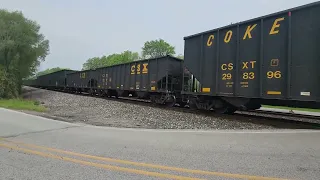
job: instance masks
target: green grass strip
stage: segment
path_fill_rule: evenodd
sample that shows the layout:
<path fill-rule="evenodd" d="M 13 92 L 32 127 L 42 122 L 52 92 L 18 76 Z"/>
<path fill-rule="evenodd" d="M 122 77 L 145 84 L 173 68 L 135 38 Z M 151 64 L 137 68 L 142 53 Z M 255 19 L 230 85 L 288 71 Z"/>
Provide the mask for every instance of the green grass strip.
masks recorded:
<path fill-rule="evenodd" d="M 46 109 L 44 106 L 40 105 L 40 103 L 36 101 L 31 100 L 17 99 L 0 99 L 0 107 L 9 109 L 18 110 L 27 110 L 31 111 L 42 112 L 46 111 Z"/>

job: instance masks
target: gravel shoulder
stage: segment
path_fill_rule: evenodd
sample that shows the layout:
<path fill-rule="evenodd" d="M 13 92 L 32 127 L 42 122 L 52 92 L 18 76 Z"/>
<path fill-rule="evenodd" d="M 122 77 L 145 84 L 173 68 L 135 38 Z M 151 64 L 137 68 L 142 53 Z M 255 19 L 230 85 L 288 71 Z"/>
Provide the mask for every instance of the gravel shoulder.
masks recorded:
<path fill-rule="evenodd" d="M 53 119 L 70 122 L 84 123 L 93 125 L 114 127 L 131 128 L 164 129 L 273 129 L 274 127 L 267 125 L 220 118 L 204 115 L 181 112 L 153 107 L 145 106 L 137 104 L 120 102 L 101 98 L 77 95 L 28 87 L 24 87 L 24 98 L 36 100 L 45 106 L 49 110 L 44 113 L 24 111 L 23 112 Z"/>

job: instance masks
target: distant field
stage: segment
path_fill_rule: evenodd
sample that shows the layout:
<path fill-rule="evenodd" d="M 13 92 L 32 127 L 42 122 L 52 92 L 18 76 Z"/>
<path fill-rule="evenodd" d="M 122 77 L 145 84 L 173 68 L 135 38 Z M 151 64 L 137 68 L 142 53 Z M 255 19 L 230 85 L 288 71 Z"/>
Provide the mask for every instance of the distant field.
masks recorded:
<path fill-rule="evenodd" d="M 40 105 L 37 101 L 26 100 L 22 99 L 0 99 L 0 107 L 9 109 L 20 110 L 25 110 L 41 112 L 47 111 L 45 107 Z"/>
<path fill-rule="evenodd" d="M 266 105 L 262 105 L 262 107 L 269 108 L 283 109 L 294 110 L 301 111 L 316 112 L 320 112 L 320 109 L 315 109 L 301 108 L 286 107 L 280 106 L 274 106 Z"/>

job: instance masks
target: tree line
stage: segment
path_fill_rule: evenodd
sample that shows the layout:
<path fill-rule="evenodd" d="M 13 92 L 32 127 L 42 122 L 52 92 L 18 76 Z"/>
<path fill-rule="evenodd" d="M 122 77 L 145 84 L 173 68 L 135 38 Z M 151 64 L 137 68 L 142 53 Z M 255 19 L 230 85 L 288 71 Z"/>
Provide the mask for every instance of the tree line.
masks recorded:
<path fill-rule="evenodd" d="M 97 68 L 115 65 L 118 64 L 136 61 L 144 59 L 154 58 L 163 56 L 167 55 L 171 55 L 173 56 L 176 54 L 175 49 L 175 47 L 171 45 L 162 39 L 156 39 L 158 40 L 153 40 L 145 42 L 143 47 L 142 48 L 141 57 L 138 52 L 133 52 L 128 50 L 118 54 L 117 53 L 106 56 L 89 58 L 83 65 L 82 70 L 96 69 Z M 183 55 L 179 55 L 176 57 L 183 59 Z"/>
<path fill-rule="evenodd" d="M 82 66 L 82 70 L 86 70 L 95 69 L 102 67 L 112 66 L 118 64 L 131 62 L 146 59 L 159 57 L 167 55 L 170 55 L 175 56 L 176 53 L 175 51 L 175 47 L 171 45 L 162 39 L 156 39 L 158 40 L 153 40 L 145 42 L 143 48 L 142 46 L 142 51 L 140 56 L 138 52 L 134 52 L 127 50 L 121 53 L 115 53 L 110 55 L 106 55 L 99 57 L 94 57 L 87 59 L 85 63 Z M 69 68 L 64 68 L 56 67 L 54 68 L 50 68 L 43 71 L 37 73 L 36 76 L 47 74 L 58 71 L 63 69 L 67 69 Z M 178 58 L 183 59 L 183 54 L 182 56 L 181 54 L 176 56 Z"/>

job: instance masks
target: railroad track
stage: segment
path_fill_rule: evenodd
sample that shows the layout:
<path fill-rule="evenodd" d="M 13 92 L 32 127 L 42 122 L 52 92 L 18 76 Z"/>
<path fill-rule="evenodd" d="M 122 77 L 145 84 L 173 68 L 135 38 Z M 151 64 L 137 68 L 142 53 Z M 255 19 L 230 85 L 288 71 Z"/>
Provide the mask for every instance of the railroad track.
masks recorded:
<path fill-rule="evenodd" d="M 138 104 L 143 106 L 154 107 L 168 110 L 172 110 L 185 113 L 190 113 L 194 114 L 195 113 L 201 115 L 227 119 L 231 121 L 244 122 L 248 122 L 256 124 L 270 125 L 278 128 L 291 129 L 320 129 L 320 117 L 316 116 L 300 114 L 284 113 L 280 112 L 260 110 L 250 111 L 237 111 L 234 115 L 215 114 L 214 112 L 210 111 L 197 110 L 191 109 L 187 107 L 178 107 L 180 106 L 170 107 L 160 106 L 151 104 L 151 100 L 138 99 L 134 98 L 120 97 L 118 99 L 114 98 L 109 98 L 103 97 L 104 99 L 109 100 L 120 102 Z M 86 96 L 90 96 L 85 94 L 84 94 Z M 100 98 L 102 97 L 94 96 Z"/>
<path fill-rule="evenodd" d="M 263 113 L 273 115 L 279 115 L 284 116 L 282 115 L 289 116 L 299 118 L 303 118 L 310 119 L 319 120 L 320 122 L 320 116 L 315 116 L 307 114 L 292 113 L 286 112 L 280 112 L 265 110 L 254 110 L 256 111 L 252 111 L 250 112 Z"/>
<path fill-rule="evenodd" d="M 209 116 L 217 118 L 223 118 L 231 121 L 244 122 L 248 122 L 256 124 L 270 125 L 274 127 L 288 129 L 320 129 L 320 117 L 316 116 L 300 114 L 296 114 L 280 112 L 260 110 L 248 111 L 236 111 L 235 114 L 231 115 L 217 114 L 211 111 L 196 110 L 185 107 L 181 107 L 177 106 L 173 107 L 168 107 L 151 104 L 151 101 L 142 99 L 122 97 L 116 98 L 112 98 L 95 96 L 91 96 L 95 98 L 102 98 L 108 100 L 120 102 L 136 104 L 144 106 L 153 107 L 181 112 Z M 90 95 L 86 93 L 76 94 L 77 95 L 86 96 L 90 96 Z M 58 92 L 63 92 L 62 90 Z"/>
<path fill-rule="evenodd" d="M 286 128 L 286 125 L 288 125 L 288 128 L 301 129 L 320 129 L 320 122 L 319 117 L 315 116 L 299 114 L 284 113 L 280 112 L 268 111 L 260 110 L 257 110 L 253 111 L 238 111 L 235 113 L 237 116 L 241 116 L 244 118 L 253 118 L 258 122 L 262 124 L 266 124 L 271 125 L 277 127 Z"/>
<path fill-rule="evenodd" d="M 269 115 L 280 116 L 284 118 L 288 118 L 286 117 L 293 118 L 299 118 L 308 119 L 316 121 L 319 121 L 319 125 L 320 123 L 320 116 L 315 116 L 311 115 L 294 113 L 280 112 L 264 110 L 254 110 L 250 111 L 238 111 L 234 114 L 245 115 L 243 114 L 255 113 L 255 116 L 262 116 Z M 118 98 L 121 99 L 131 101 L 136 101 L 148 103 L 152 103 L 148 100 L 144 100 L 131 98 Z M 171 108 L 161 107 L 160 105 L 160 108 L 170 109 Z M 190 111 L 194 112 L 195 110 L 188 109 L 188 111 Z M 173 109 L 177 108 L 179 107 L 173 107 Z M 199 111 L 203 113 L 205 111 Z M 209 112 L 211 113 L 210 110 Z M 180 106 L 179 108 L 181 108 Z M 185 106 L 184 108 L 186 108 Z M 198 111 L 197 109 L 196 111 Z"/>

